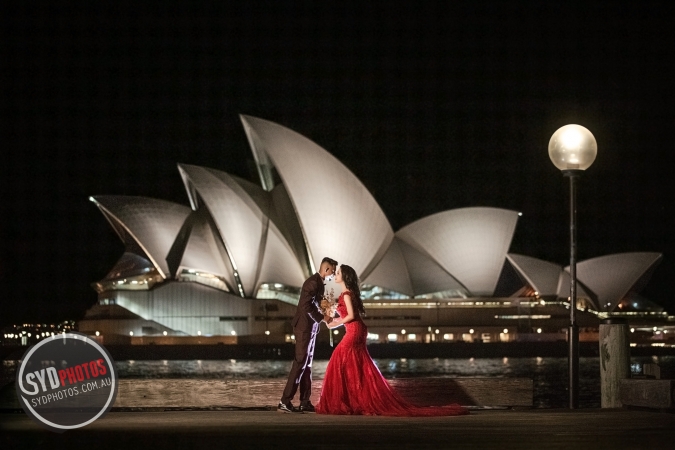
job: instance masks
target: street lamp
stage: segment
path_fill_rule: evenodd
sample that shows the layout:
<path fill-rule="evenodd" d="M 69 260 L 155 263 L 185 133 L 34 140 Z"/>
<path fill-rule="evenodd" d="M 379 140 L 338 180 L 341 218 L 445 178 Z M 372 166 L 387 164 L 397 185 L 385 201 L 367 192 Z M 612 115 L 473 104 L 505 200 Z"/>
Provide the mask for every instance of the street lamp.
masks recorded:
<path fill-rule="evenodd" d="M 592 133 L 583 126 L 571 124 L 559 128 L 551 137 L 548 147 L 549 156 L 554 165 L 563 172 L 564 176 L 569 178 L 570 182 L 570 325 L 568 334 L 569 350 L 569 409 L 578 409 L 579 363 L 579 341 L 578 328 L 576 320 L 576 261 L 577 253 L 576 230 L 576 189 L 577 181 L 583 171 L 592 165 L 597 155 L 597 143 Z"/>

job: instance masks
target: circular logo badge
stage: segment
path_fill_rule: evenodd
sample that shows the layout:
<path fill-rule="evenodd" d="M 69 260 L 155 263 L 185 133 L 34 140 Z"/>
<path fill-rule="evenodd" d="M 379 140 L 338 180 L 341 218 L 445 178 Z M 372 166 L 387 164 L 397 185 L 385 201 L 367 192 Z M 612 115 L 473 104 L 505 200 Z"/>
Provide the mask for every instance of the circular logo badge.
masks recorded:
<path fill-rule="evenodd" d="M 94 340 L 83 334 L 71 332 L 53 336 L 45 339 L 27 350 L 16 374 L 16 389 L 18 398 L 25 412 L 39 424 L 53 431 L 60 432 L 88 425 L 108 412 L 114 403 L 118 390 L 118 379 L 114 363 L 108 352 Z"/>

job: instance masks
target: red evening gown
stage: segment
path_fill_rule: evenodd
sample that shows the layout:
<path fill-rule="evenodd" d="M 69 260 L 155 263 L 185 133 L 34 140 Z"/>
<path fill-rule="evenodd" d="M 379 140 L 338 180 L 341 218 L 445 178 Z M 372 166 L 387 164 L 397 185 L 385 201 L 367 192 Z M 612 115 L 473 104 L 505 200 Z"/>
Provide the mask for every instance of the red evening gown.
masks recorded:
<path fill-rule="evenodd" d="M 468 410 L 456 404 L 440 407 L 420 407 L 410 404 L 391 388 L 370 356 L 366 347 L 367 328 L 359 315 L 352 321 L 345 324 L 346 334 L 333 352 L 326 370 L 319 402 L 316 407 L 316 412 L 320 414 L 404 416 L 450 416 L 468 414 Z M 338 301 L 337 310 L 341 317 L 346 317 L 347 311 L 344 301 L 344 296 L 348 291 L 341 294 Z"/>

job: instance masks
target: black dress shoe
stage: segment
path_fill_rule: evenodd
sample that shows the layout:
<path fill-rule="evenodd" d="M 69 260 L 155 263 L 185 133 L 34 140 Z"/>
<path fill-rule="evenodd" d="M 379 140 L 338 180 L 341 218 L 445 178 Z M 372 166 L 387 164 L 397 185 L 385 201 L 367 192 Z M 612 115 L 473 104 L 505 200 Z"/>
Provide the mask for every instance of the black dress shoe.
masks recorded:
<path fill-rule="evenodd" d="M 301 412 L 314 413 L 316 412 L 316 410 L 314 406 L 311 402 L 307 402 L 306 404 L 301 404 L 300 406 L 300 410 Z"/>
<path fill-rule="evenodd" d="M 286 404 L 280 401 L 277 407 L 277 412 L 286 413 L 294 413 L 303 412 L 298 408 L 294 407 L 291 403 Z"/>

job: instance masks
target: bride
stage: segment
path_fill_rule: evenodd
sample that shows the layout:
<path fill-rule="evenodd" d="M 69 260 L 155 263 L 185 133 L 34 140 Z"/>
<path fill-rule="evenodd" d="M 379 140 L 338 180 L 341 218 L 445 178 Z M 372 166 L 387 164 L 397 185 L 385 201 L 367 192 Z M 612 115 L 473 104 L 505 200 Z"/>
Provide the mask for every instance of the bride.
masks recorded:
<path fill-rule="evenodd" d="M 353 268 L 343 264 L 337 269 L 335 281 L 342 289 L 337 306 L 337 311 L 340 317 L 330 322 L 328 326 L 332 329 L 344 325 L 347 332 L 333 352 L 326 370 L 319 402 L 316 408 L 316 413 L 323 414 L 376 415 L 393 416 L 447 416 L 468 414 L 468 410 L 456 404 L 440 407 L 417 407 L 407 402 L 390 387 L 371 358 L 366 347 L 367 328 L 361 317 L 365 312 L 358 284 L 358 278 Z"/>

